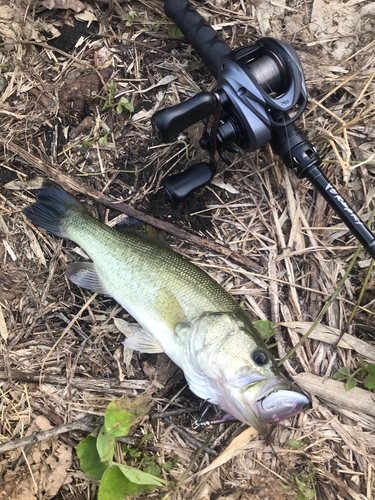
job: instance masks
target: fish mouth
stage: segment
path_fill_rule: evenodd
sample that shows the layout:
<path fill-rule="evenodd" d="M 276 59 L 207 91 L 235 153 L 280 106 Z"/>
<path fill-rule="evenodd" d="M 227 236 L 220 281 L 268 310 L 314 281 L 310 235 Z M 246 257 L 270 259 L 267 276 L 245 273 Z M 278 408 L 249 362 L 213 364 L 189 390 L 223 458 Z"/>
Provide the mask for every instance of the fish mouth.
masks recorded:
<path fill-rule="evenodd" d="M 265 422 L 269 423 L 276 422 L 289 418 L 298 414 L 301 412 L 305 405 L 310 403 L 309 399 L 304 395 L 298 392 L 288 390 L 280 389 L 271 392 L 267 395 L 257 401 L 259 411 Z"/>
<path fill-rule="evenodd" d="M 265 433 L 267 430 L 266 423 L 273 423 L 290 418 L 301 412 L 305 405 L 310 402 L 308 398 L 301 393 L 289 390 L 290 384 L 284 377 L 278 377 L 270 380 L 265 381 L 258 393 L 256 400 L 251 402 L 246 397 L 246 391 L 243 393 L 245 406 L 249 417 L 249 423 L 261 433 Z M 249 389 L 250 383 L 245 389 Z"/>

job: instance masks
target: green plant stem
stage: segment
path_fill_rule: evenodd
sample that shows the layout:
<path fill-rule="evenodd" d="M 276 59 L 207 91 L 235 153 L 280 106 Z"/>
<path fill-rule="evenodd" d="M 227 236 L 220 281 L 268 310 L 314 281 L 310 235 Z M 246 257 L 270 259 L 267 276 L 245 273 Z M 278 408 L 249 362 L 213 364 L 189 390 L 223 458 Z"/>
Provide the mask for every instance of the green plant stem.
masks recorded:
<path fill-rule="evenodd" d="M 196 453 L 185 471 L 182 475 L 177 484 L 177 487 L 181 486 L 187 477 L 195 463 L 198 459 L 200 455 L 201 455 L 208 444 L 215 431 L 215 427 L 213 427 L 208 435 L 206 439 Z"/>
<path fill-rule="evenodd" d="M 353 378 L 354 378 L 356 374 L 362 370 L 362 367 L 359 368 L 353 372 L 350 376 Z"/>
<path fill-rule="evenodd" d="M 306 334 L 302 336 L 300 340 L 282 360 L 277 364 L 280 366 L 294 354 L 294 353 L 302 344 L 309 336 L 312 332 L 320 323 L 323 317 L 332 303 L 336 299 L 340 292 L 347 278 L 353 267 L 361 249 L 363 245 L 359 245 L 357 249 L 352 258 L 347 270 L 342 278 L 339 283 L 337 288 L 333 294 L 329 298 L 313 324 Z M 374 218 L 375 214 L 375 207 L 372 211 L 367 225 L 370 227 Z M 361 294 L 359 299 L 354 309 L 359 308 L 360 302 L 364 292 L 364 287 L 362 287 Z M 371 270 L 372 269 L 374 260 L 372 260 L 369 271 L 367 274 L 366 278 L 370 276 Z M 367 284 L 368 278 L 366 282 Z"/>
<path fill-rule="evenodd" d="M 278 362 L 278 366 L 281 366 L 284 362 L 290 358 L 309 336 L 312 332 L 320 323 L 325 314 L 330 306 L 339 294 L 347 278 L 353 267 L 361 249 L 363 245 L 359 245 L 355 253 L 352 258 L 347 270 L 342 278 L 339 283 L 334 293 L 330 296 L 325 305 L 319 314 L 317 318 L 306 334 L 302 336 L 300 340 L 290 351 L 283 359 Z M 370 216 L 368 223 L 369 228 L 375 215 L 375 207 Z M 356 305 L 357 310 L 360 304 L 360 298 Z M 370 273 L 373 266 L 370 265 Z M 361 292 L 364 292 L 364 288 L 362 288 Z M 364 293 L 360 297 L 361 299 Z"/>
<path fill-rule="evenodd" d="M 278 366 L 280 366 L 291 357 L 309 336 L 313 331 L 320 323 L 330 306 L 338 296 L 346 280 L 354 265 L 360 251 L 363 245 L 359 245 L 354 255 L 353 256 L 348 268 L 333 294 L 329 297 L 325 305 L 322 309 L 317 318 L 306 334 L 302 336 L 300 340 L 290 351 L 283 359 L 278 362 Z"/>
<path fill-rule="evenodd" d="M 375 259 L 372 259 L 370 264 L 363 284 L 356 304 L 352 311 L 343 331 L 347 330 L 348 327 L 354 318 L 354 317 L 357 312 L 360 305 L 370 277 L 375 263 Z"/>

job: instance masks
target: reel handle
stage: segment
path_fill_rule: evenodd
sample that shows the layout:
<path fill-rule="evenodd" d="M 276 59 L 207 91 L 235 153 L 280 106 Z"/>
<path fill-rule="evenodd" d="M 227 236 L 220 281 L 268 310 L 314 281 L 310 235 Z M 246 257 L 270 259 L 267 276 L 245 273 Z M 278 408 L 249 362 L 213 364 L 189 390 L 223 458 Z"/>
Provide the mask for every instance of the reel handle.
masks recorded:
<path fill-rule="evenodd" d="M 152 124 L 157 138 L 165 143 L 172 142 L 181 132 L 195 123 L 206 118 L 214 113 L 218 104 L 214 94 L 207 92 L 201 92 L 186 101 L 171 107 L 159 111 L 154 114 L 152 118 Z"/>
<path fill-rule="evenodd" d="M 233 51 L 208 23 L 202 17 L 189 2 L 188 0 L 165 0 L 164 9 L 167 16 L 172 19 L 185 36 L 190 45 L 193 47 L 212 75 L 217 79 L 219 72 L 221 59 L 229 54 Z"/>
<path fill-rule="evenodd" d="M 193 192 L 209 183 L 215 174 L 215 168 L 213 164 L 202 162 L 194 165 L 188 169 L 180 173 L 168 177 L 164 184 L 166 190 L 169 197 L 173 202 L 178 203 L 182 201 Z"/>

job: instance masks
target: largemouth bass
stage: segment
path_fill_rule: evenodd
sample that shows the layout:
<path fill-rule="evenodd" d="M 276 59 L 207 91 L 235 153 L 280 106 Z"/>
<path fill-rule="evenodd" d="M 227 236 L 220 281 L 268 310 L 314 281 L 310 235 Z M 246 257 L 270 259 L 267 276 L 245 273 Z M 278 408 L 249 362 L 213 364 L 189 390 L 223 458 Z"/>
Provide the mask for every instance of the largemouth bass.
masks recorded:
<path fill-rule="evenodd" d="M 75 262 L 67 268 L 67 275 L 73 283 L 96 292 L 110 295 L 141 325 L 142 330 L 126 339 L 124 343 L 130 348 L 147 353 L 165 352 L 184 372 L 190 388 L 199 397 L 219 405 L 237 419 L 253 427 L 261 433 L 266 432 L 266 423 L 290 417 L 300 412 L 308 399 L 300 393 L 289 391 L 290 384 L 280 372 L 263 341 L 245 313 L 233 298 L 207 274 L 172 250 L 163 235 L 153 228 L 132 219 L 116 228 L 111 228 L 94 219 L 81 203 L 55 183 L 47 181 L 39 192 L 36 203 L 22 210 L 29 220 L 58 236 L 72 240 L 83 248 L 93 262 Z"/>

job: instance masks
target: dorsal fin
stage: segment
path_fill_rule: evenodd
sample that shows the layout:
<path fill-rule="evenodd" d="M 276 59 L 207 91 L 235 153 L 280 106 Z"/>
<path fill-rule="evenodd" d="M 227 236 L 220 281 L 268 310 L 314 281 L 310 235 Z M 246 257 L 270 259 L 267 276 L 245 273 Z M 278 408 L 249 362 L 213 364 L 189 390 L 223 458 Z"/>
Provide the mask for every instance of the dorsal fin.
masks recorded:
<path fill-rule="evenodd" d="M 144 240 L 153 242 L 159 246 L 164 247 L 169 249 L 170 247 L 168 241 L 160 231 L 152 226 L 142 222 L 135 218 L 128 217 L 113 227 L 115 229 L 124 234 L 127 235 L 135 236 Z"/>

